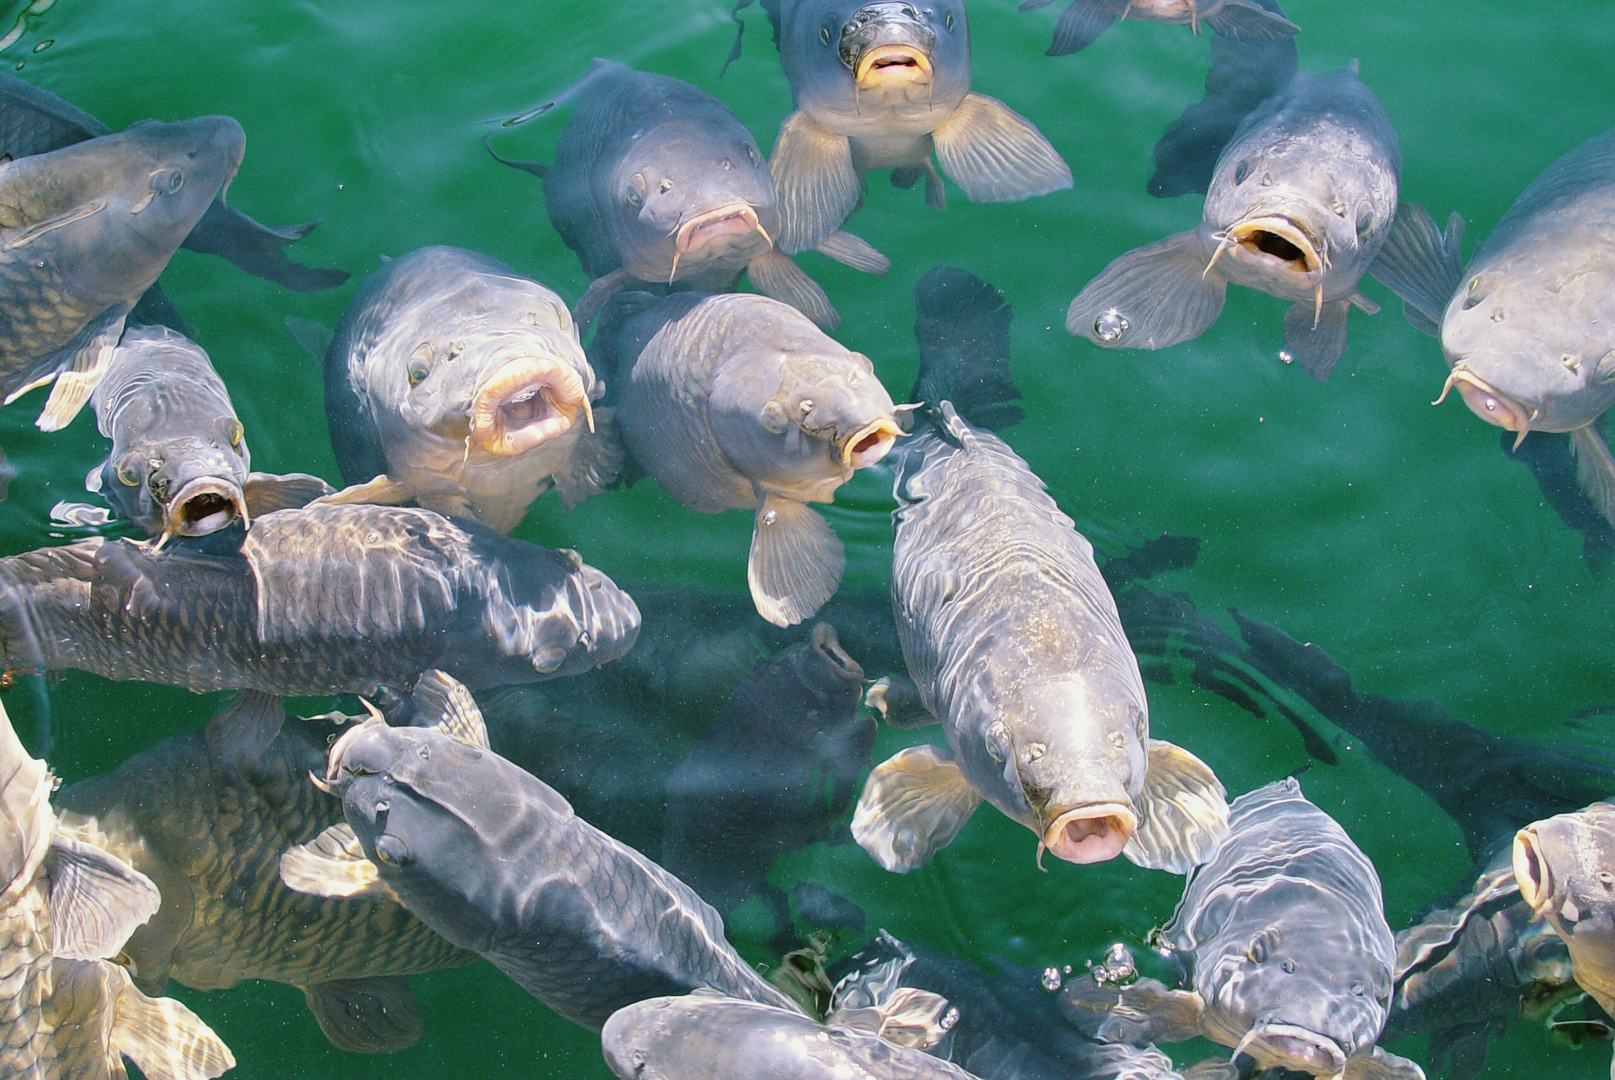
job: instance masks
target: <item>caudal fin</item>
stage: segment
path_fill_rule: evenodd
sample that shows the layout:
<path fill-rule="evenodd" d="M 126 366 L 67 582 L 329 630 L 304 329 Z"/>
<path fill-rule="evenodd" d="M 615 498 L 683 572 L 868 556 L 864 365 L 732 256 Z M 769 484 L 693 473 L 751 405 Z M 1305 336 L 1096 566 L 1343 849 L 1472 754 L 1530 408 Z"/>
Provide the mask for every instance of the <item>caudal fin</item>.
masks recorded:
<path fill-rule="evenodd" d="M 912 394 L 913 399 L 934 405 L 946 399 L 973 425 L 997 431 L 1012 426 L 1022 420 L 1022 408 L 1012 403 L 1022 397 L 1014 385 L 1009 372 L 1009 331 L 1013 311 L 999 290 L 959 267 L 937 266 L 926 272 L 915 285 L 916 319 L 915 334 L 919 350 L 919 371 Z"/>

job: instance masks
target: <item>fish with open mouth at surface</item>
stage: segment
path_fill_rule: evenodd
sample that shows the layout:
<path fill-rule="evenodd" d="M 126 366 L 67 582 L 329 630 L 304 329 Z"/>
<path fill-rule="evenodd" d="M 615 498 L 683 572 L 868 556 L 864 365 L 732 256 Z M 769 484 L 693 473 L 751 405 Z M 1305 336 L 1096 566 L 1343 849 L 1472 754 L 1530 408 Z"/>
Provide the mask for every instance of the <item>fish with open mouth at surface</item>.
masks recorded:
<path fill-rule="evenodd" d="M 1283 360 L 1296 362 L 1322 382 L 1345 352 L 1348 310 L 1354 305 L 1371 314 L 1379 309 L 1357 289 L 1389 233 L 1396 213 L 1401 156 L 1396 134 L 1379 101 L 1360 80 L 1354 63 L 1329 74 L 1299 74 L 1246 118 L 1226 146 L 1201 148 L 1217 155 L 1199 226 L 1119 256 L 1083 288 L 1068 307 L 1066 329 L 1103 347 L 1160 349 L 1198 337 L 1213 325 L 1223 309 L 1227 284 L 1232 281 L 1294 302 L 1285 315 Z"/>
<path fill-rule="evenodd" d="M 1116 21 L 1131 19 L 1175 25 L 1188 25 L 1198 35 L 1202 24 L 1228 39 L 1259 41 L 1279 40 L 1295 35 L 1301 28 L 1254 0 L 1071 0 L 1059 18 L 1047 56 L 1066 55 L 1086 48 Z M 1022 0 L 1018 9 L 1024 12 L 1047 7 L 1054 0 Z"/>
<path fill-rule="evenodd" d="M 1070 168 L 1034 125 L 994 98 L 972 91 L 969 31 L 964 0 L 934 0 L 923 5 L 892 0 L 763 0 L 797 109 L 782 124 L 769 161 L 779 199 L 782 227 L 776 242 L 788 254 L 821 245 L 858 206 L 864 172 L 891 169 L 893 185 L 907 189 L 924 178 L 927 204 L 940 210 L 946 204 L 942 175 L 956 182 L 973 202 L 1017 201 L 1072 186 Z M 737 0 L 735 15 L 748 6 L 752 0 Z M 741 47 L 738 34 L 731 60 Z"/>

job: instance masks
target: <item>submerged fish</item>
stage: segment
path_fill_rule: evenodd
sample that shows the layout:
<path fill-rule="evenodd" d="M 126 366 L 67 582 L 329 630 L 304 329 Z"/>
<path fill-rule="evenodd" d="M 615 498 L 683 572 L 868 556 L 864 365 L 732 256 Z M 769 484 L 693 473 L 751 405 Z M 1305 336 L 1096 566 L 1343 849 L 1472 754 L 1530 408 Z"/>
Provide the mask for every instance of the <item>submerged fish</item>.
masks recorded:
<path fill-rule="evenodd" d="M 687 82 L 597 59 L 587 76 L 539 111 L 576 99 L 577 103 L 559 139 L 554 165 L 500 160 L 543 177 L 550 221 L 594 281 L 576 308 L 579 323 L 586 326 L 613 291 L 655 283 L 720 292 L 732 290 L 744 269 L 757 291 L 792 305 L 829 330 L 840 322 L 824 291 L 774 246 L 781 227 L 774 182 L 752 135 L 720 101 Z M 890 263 L 858 238 L 841 232 L 817 245 L 826 254 L 858 269 L 884 274 Z"/>
<path fill-rule="evenodd" d="M 1462 217 L 1453 214 L 1443 235 L 1422 206 L 1405 205 L 1372 273 L 1404 301 L 1404 311 L 1416 327 L 1439 338 L 1450 370 L 1438 402 L 1455 388 L 1467 407 L 1482 419 L 1517 434 L 1516 445 L 1529 431 L 1570 432 L 1582 485 L 1606 518 L 1615 524 L 1615 461 L 1594 423 L 1615 401 L 1615 262 L 1608 255 L 1615 238 L 1615 128 L 1591 138 L 1555 161 L 1521 194 L 1461 271 Z"/>
<path fill-rule="evenodd" d="M 180 245 L 186 249 L 221 256 L 243 270 L 295 291 L 313 291 L 333 288 L 348 279 L 347 271 L 311 268 L 289 260 L 282 249 L 310 233 L 320 222 L 281 227 L 264 226 L 216 197 Z M 14 159 L 48 152 L 112 132 L 99 120 L 50 93 L 5 72 L 0 72 L 0 155 Z"/>
<path fill-rule="evenodd" d="M 1085 286 L 1068 308 L 1066 329 L 1105 347 L 1159 349 L 1198 337 L 1217 321 L 1229 281 L 1295 301 L 1284 317 L 1284 360 L 1296 362 L 1322 382 L 1345 351 L 1347 311 L 1354 305 L 1371 314 L 1379 309 L 1358 291 L 1358 282 L 1378 253 L 1396 214 L 1400 153 L 1396 134 L 1378 100 L 1359 79 L 1354 64 L 1327 75 L 1300 74 L 1248 116 L 1217 158 L 1199 227 L 1122 255 Z"/>
<path fill-rule="evenodd" d="M 346 820 L 282 858 L 281 877 L 295 889 L 327 896 L 390 895 L 450 941 L 483 955 L 544 1004 L 576 1023 L 598 1030 L 618 1008 L 647 997 L 704 987 L 790 1009 L 789 1001 L 746 964 L 725 941 L 719 914 L 669 872 L 583 821 L 553 789 L 489 750 L 480 714 L 462 687 L 432 727 L 389 728 L 377 718 L 353 727 L 334 744 L 321 785 L 341 798 Z"/>
<path fill-rule="evenodd" d="M 109 458 L 86 477 L 86 487 L 103 495 L 119 516 L 165 542 L 171 538 L 208 535 L 240 520 L 245 526 L 252 516 L 306 503 L 332 490 L 321 479 L 305 474 L 281 476 L 250 472 L 250 455 L 241 425 L 225 387 L 204 350 L 184 336 L 165 327 L 142 327 L 125 331 L 91 400 L 101 434 L 113 440 Z"/>
<path fill-rule="evenodd" d="M 227 989 L 248 978 L 299 985 L 323 1031 L 338 1047 L 357 1052 L 393 1052 L 413 1044 L 421 1033 L 421 1017 L 402 975 L 472 962 L 474 956 L 451 945 L 386 898 L 324 899 L 289 890 L 277 872 L 281 854 L 342 820 L 341 802 L 309 783 L 309 773 L 324 770 L 329 725 L 295 721 L 281 730 L 248 777 L 216 767 L 201 732 L 166 739 L 105 773 L 67 787 L 56 801 L 82 831 L 151 879 L 162 893 L 162 908 L 122 946 L 122 955 L 139 988 L 158 993 L 170 978 L 197 990 Z"/>
<path fill-rule="evenodd" d="M 204 117 L 166 124 L 145 121 L 122 132 L 0 164 L 0 362 L 0 391 L 8 403 L 34 387 L 56 383 L 37 422 L 42 431 L 66 426 L 93 391 L 124 328 L 125 317 L 158 276 L 214 198 L 234 175 L 244 152 L 244 133 L 229 117 Z"/>
<path fill-rule="evenodd" d="M 1273 41 L 1287 38 L 1299 32 L 1299 27 L 1255 0 L 1071 0 L 1059 19 L 1047 56 L 1065 55 L 1086 48 L 1117 20 L 1132 19 L 1175 25 L 1189 25 L 1197 35 L 1202 23 L 1229 40 Z M 1054 0 L 1021 0 L 1019 11 L 1038 10 Z"/>
<path fill-rule="evenodd" d="M 994 98 L 972 91 L 969 30 L 963 0 L 942 0 L 924 5 L 886 0 L 764 0 L 797 109 L 783 122 L 770 161 L 781 210 L 780 248 L 789 253 L 815 247 L 834 234 L 859 203 L 863 172 L 891 168 L 893 185 L 907 189 L 924 177 L 927 203 L 939 210 L 946 205 L 942 179 L 931 156 L 973 202 L 1014 201 L 1072 186 L 1070 169 L 1035 126 Z M 752 0 L 737 0 L 735 13 L 748 6 Z"/>
<path fill-rule="evenodd" d="M 1090 864 L 1124 854 L 1137 864 L 1183 872 L 1207 857 L 1227 829 L 1223 787 L 1205 764 L 1176 745 L 1148 738 L 1148 707 L 1139 669 L 1089 545 L 1021 459 L 997 436 L 964 420 L 951 402 L 989 416 L 1014 394 L 1007 371 L 1010 311 L 998 291 L 959 269 L 938 267 L 915 286 L 922 367 L 915 395 L 933 403 L 927 424 L 903 446 L 895 479 L 893 602 L 907 666 L 926 708 L 942 722 L 948 746 L 911 746 L 872 771 L 853 822 L 854 837 L 888 870 L 906 871 L 922 864 L 954 838 L 983 798 L 1037 834 L 1040 847 L 1067 861 Z"/>
<path fill-rule="evenodd" d="M 150 1076 L 192 1080 L 217 1077 L 236 1064 L 231 1054 L 210 1028 L 178 1001 L 147 996 L 133 985 L 125 969 L 104 959 L 117 954 L 130 933 L 157 914 L 161 900 L 154 882 L 55 817 L 49 799 L 54 782 L 43 761 L 29 757 L 0 706 L 0 952 L 0 1075 L 25 1080 L 123 1080 L 125 1055 Z"/>
<path fill-rule="evenodd" d="M 1072 985 L 1065 1002 L 1068 1013 L 1103 1039 L 1175 1042 L 1202 1035 L 1254 1060 L 1256 1069 L 1283 1068 L 1322 1078 L 1424 1080 L 1419 1066 L 1377 1047 L 1391 1001 L 1396 944 L 1383 914 L 1380 883 L 1371 863 L 1334 820 L 1304 798 L 1294 778 L 1287 778 L 1237 798 L 1231 807 L 1228 837 L 1206 863 L 1193 871 L 1176 911 L 1158 939 L 1186 969 L 1192 989 L 1172 990 L 1153 978 L 1118 987 L 1084 979 Z"/>
<path fill-rule="evenodd" d="M 555 484 L 569 506 L 615 480 L 616 463 L 593 433 L 591 401 L 602 390 L 583 352 L 570 314 L 556 293 L 491 258 L 454 247 L 427 247 L 388 262 L 363 283 L 324 352 L 326 409 L 332 442 L 347 489 L 327 502 L 413 502 L 444 515 L 472 517 L 500 533 L 512 532 L 536 497 Z"/>
<path fill-rule="evenodd" d="M 792 307 L 767 298 L 743 294 L 682 293 L 657 301 L 637 293 L 618 298 L 591 345 L 591 357 L 617 388 L 616 422 L 630 454 L 678 503 L 707 514 L 733 508 L 754 509 L 756 520 L 746 575 L 759 614 L 778 625 L 792 625 L 812 615 L 837 589 L 844 563 L 844 547 L 825 521 L 807 503 L 832 501 L 835 490 L 858 470 L 880 462 L 900 434 L 895 407 L 867 357 L 833 341 Z"/>

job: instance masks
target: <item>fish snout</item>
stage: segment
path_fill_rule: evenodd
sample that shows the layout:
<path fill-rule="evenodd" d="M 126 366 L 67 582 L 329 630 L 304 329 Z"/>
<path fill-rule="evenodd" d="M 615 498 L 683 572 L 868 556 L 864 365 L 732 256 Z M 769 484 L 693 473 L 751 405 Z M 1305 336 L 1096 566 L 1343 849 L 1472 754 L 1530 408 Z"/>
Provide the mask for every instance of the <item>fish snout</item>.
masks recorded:
<path fill-rule="evenodd" d="M 879 0 L 862 7 L 842 28 L 838 50 L 841 61 L 853 74 L 858 86 L 865 88 L 896 82 L 929 82 L 932 77 L 931 55 L 936 45 L 936 34 L 917 8 L 910 3 Z"/>
<path fill-rule="evenodd" d="M 1281 1022 L 1259 1020 L 1234 1049 L 1233 1058 L 1246 1053 L 1257 1062 L 1258 1070 L 1278 1067 L 1306 1073 L 1319 1077 L 1340 1077 L 1343 1073 L 1350 1055 L 1339 1043 L 1329 1037 L 1300 1026 Z"/>
<path fill-rule="evenodd" d="M 1457 389 L 1465 405 L 1482 420 L 1518 434 L 1516 448 L 1530 430 L 1533 415 L 1524 406 L 1476 375 L 1460 361 L 1452 368 L 1440 395 L 1432 404 L 1440 404 L 1453 388 Z"/>
<path fill-rule="evenodd" d="M 239 484 L 217 476 L 203 476 L 191 480 L 182 486 L 165 501 L 164 535 L 193 537 L 208 535 L 226 528 L 239 518 L 245 523 L 250 522 L 243 492 Z M 157 495 L 158 475 L 152 478 L 153 495 Z"/>
<path fill-rule="evenodd" d="M 882 417 L 859 429 L 841 442 L 841 463 L 855 471 L 871 466 L 882 460 L 895 444 L 896 439 L 904 433 L 892 417 Z"/>
<path fill-rule="evenodd" d="M 487 378 L 472 398 L 470 409 L 470 441 L 495 456 L 511 456 L 525 452 L 573 429 L 581 411 L 592 431 L 592 414 L 582 376 L 573 365 L 557 357 L 526 355 L 506 361 Z"/>
<path fill-rule="evenodd" d="M 756 210 L 751 204 L 743 201 L 728 203 L 694 215 L 680 222 L 675 233 L 675 250 L 681 256 L 699 252 L 721 242 L 735 243 L 733 238 L 744 238 L 757 233 L 772 247 L 773 239 L 760 223 Z"/>
<path fill-rule="evenodd" d="M 1111 802 L 1086 805 L 1061 813 L 1044 829 L 1041 842 L 1050 853 L 1067 862 L 1085 864 L 1107 861 L 1118 856 L 1139 827 L 1137 814 L 1129 805 Z"/>
<path fill-rule="evenodd" d="M 833 626 L 825 621 L 814 625 L 811 636 L 811 645 L 824 658 L 836 675 L 848 681 L 861 683 L 864 677 L 864 671 L 861 665 L 849 655 L 845 651 L 841 646 L 836 632 Z"/>
<path fill-rule="evenodd" d="M 1540 912 L 1548 905 L 1554 884 L 1549 863 L 1543 856 L 1540 837 L 1535 824 L 1520 830 L 1515 837 L 1512 855 L 1513 871 L 1523 899 L 1535 911 Z"/>
<path fill-rule="evenodd" d="M 1316 278 L 1329 268 L 1326 245 L 1317 239 L 1292 215 L 1277 213 L 1259 213 L 1250 215 L 1231 225 L 1224 232 L 1224 239 L 1212 261 L 1213 266 L 1225 249 L 1231 247 L 1239 249 L 1239 257 L 1267 268 Z"/>

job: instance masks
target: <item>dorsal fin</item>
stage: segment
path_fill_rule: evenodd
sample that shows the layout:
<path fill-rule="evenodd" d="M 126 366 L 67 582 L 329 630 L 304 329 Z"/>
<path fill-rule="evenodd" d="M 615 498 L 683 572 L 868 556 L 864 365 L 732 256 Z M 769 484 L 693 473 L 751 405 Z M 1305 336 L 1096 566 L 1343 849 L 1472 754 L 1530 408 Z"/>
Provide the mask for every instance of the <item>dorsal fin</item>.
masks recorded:
<path fill-rule="evenodd" d="M 416 723 L 483 749 L 489 749 L 489 739 L 483 717 L 469 690 L 456 679 L 437 669 L 430 669 L 421 676 L 411 693 L 416 712 Z"/>

